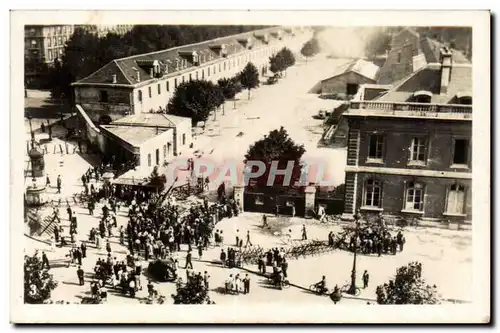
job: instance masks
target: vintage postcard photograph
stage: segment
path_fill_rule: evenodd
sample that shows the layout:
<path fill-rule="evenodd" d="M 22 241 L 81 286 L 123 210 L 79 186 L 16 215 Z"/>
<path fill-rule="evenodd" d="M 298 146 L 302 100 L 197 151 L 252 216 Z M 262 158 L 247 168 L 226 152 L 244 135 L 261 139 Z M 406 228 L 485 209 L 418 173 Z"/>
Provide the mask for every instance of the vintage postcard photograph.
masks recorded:
<path fill-rule="evenodd" d="M 11 323 L 489 323 L 490 314 L 490 12 L 483 11 L 11 11 L 11 197 Z"/>

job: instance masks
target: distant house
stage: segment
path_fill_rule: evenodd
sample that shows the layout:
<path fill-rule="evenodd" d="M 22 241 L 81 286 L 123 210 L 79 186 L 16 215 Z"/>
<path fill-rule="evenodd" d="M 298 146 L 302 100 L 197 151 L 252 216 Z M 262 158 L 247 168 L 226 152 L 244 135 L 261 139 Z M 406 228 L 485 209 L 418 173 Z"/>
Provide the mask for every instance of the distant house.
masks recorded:
<path fill-rule="evenodd" d="M 440 60 L 440 51 L 445 45 L 437 41 L 427 37 L 421 37 L 419 33 L 411 28 L 406 28 L 393 36 L 390 49 L 387 55 L 387 59 L 381 69 L 377 79 L 377 83 L 384 84 L 394 84 L 410 75 L 430 63 L 438 63 Z M 457 64 L 471 63 L 464 54 L 458 50 L 450 49 L 453 62 Z"/>
<path fill-rule="evenodd" d="M 332 76 L 321 81 L 321 95 L 325 96 L 330 95 L 344 96 L 347 97 L 356 95 L 360 85 L 370 83 L 376 83 L 377 75 L 379 67 L 372 63 L 362 59 L 360 59 L 339 68 L 339 71 Z"/>

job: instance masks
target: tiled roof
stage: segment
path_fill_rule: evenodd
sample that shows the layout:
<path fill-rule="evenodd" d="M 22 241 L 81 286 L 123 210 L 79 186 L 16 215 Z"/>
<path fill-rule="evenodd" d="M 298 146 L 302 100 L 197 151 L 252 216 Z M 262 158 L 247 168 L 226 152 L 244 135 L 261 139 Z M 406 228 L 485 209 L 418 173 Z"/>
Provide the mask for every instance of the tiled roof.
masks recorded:
<path fill-rule="evenodd" d="M 141 113 L 127 116 L 119 119 L 112 122 L 111 125 L 116 125 L 129 126 L 133 125 L 140 126 L 145 126 L 174 127 L 180 123 L 188 120 L 191 121 L 190 118 L 162 114 L 160 113 Z"/>
<path fill-rule="evenodd" d="M 362 59 L 358 59 L 358 60 L 339 67 L 335 74 L 321 81 L 325 81 L 349 72 L 353 72 L 372 80 L 376 80 L 376 76 L 379 70 L 378 66 L 368 61 Z"/>
<path fill-rule="evenodd" d="M 451 67 L 451 71 L 450 80 L 446 94 L 440 95 L 441 73 L 441 64 L 430 64 L 414 73 L 401 83 L 376 100 L 382 101 L 401 102 L 407 101 L 412 97 L 415 92 L 422 90 L 428 91 L 432 93 L 431 103 L 444 104 L 454 103 L 455 96 L 459 93 L 468 92 L 472 91 L 472 66 L 467 64 L 457 64 Z"/>
<path fill-rule="evenodd" d="M 167 76 L 185 69 L 176 70 L 176 59 L 181 60 L 187 60 L 187 68 L 195 66 L 188 57 L 179 55 L 179 52 L 192 52 L 196 51 L 199 55 L 203 55 L 203 59 L 199 59 L 201 63 L 209 62 L 209 56 L 211 55 L 213 61 L 221 57 L 212 46 L 224 44 L 226 53 L 230 55 L 243 51 L 246 48 L 238 41 L 244 38 L 248 38 L 251 42 L 251 46 L 259 46 L 265 42 L 255 36 L 267 35 L 270 42 L 278 37 L 271 36 L 271 32 L 285 30 L 285 27 L 273 27 L 271 28 L 243 33 L 202 42 L 144 54 L 136 55 L 124 58 L 114 60 L 100 69 L 88 76 L 74 83 L 74 85 L 83 84 L 112 84 L 112 75 L 117 74 L 117 84 L 122 85 L 133 85 L 147 81 L 151 79 L 149 69 L 143 64 L 151 63 L 156 59 L 163 67 L 168 65 L 168 72 Z M 137 80 L 137 71 L 139 74 L 139 80 Z"/>
<path fill-rule="evenodd" d="M 108 132 L 119 138 L 132 146 L 137 147 L 149 140 L 171 129 L 162 129 L 151 127 L 134 126 L 106 125 L 101 125 L 101 128 L 104 128 Z"/>
<path fill-rule="evenodd" d="M 446 45 L 435 40 L 425 37 L 420 39 L 420 47 L 426 59 L 427 63 L 435 63 L 440 62 L 440 50 Z M 470 63 L 470 62 L 463 53 L 455 49 L 451 49 L 452 55 L 452 61 L 455 63 Z"/>

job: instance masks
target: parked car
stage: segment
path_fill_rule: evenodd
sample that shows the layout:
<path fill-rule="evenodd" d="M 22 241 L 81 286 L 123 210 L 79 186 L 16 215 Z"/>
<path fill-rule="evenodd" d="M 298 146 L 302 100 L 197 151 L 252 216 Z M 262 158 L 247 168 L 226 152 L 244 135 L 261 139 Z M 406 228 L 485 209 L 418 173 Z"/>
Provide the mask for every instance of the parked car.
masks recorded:
<path fill-rule="evenodd" d="M 276 74 L 273 76 L 268 78 L 267 80 L 267 84 L 275 84 L 278 80 L 279 76 Z"/>

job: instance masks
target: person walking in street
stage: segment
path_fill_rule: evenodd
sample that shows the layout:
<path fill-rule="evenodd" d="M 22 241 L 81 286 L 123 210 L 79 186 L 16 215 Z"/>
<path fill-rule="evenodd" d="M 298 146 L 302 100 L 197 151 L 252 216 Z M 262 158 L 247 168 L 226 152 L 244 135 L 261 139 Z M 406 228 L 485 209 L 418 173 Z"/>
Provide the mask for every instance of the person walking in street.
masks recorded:
<path fill-rule="evenodd" d="M 84 272 L 82 268 L 80 267 L 82 266 L 78 266 L 77 273 L 77 274 L 79 281 L 79 285 L 82 286 L 84 285 Z"/>
<path fill-rule="evenodd" d="M 302 240 L 307 240 L 307 231 L 305 225 L 306 224 L 303 224 L 302 229 Z"/>
<path fill-rule="evenodd" d="M 365 290 L 368 286 L 369 282 L 369 275 L 367 271 L 368 270 L 365 270 L 362 277 L 363 283 L 363 287 Z"/>
<path fill-rule="evenodd" d="M 82 264 L 82 254 L 81 250 L 77 247 L 75 248 L 76 258 L 79 266 L 83 265 Z"/>
<path fill-rule="evenodd" d="M 221 251 L 220 258 L 222 266 L 225 267 L 226 265 L 226 254 L 223 248 Z"/>
<path fill-rule="evenodd" d="M 50 266 L 48 258 L 45 252 L 43 250 L 42 255 L 42 268 L 41 266 L 42 270 L 46 265 L 47 269 L 50 269 Z"/>
<path fill-rule="evenodd" d="M 263 228 L 267 228 L 268 227 L 267 216 L 264 214 L 263 213 L 262 220 L 263 224 L 262 226 Z"/>
<path fill-rule="evenodd" d="M 51 182 L 49 176 L 49 174 L 47 174 L 46 177 L 46 187 L 50 188 Z"/>
<path fill-rule="evenodd" d="M 71 208 L 69 205 L 66 210 L 68 215 L 68 219 L 71 223 L 72 221 L 73 213 Z"/>
<path fill-rule="evenodd" d="M 86 244 L 87 243 L 83 242 L 81 244 L 81 248 L 80 246 L 81 250 L 82 258 L 86 258 L 86 253 L 87 249 Z"/>
<path fill-rule="evenodd" d="M 200 261 L 203 255 L 203 245 L 200 241 L 197 247 L 198 249 L 198 254 Z"/>
<path fill-rule="evenodd" d="M 193 269 L 192 260 L 192 256 L 191 251 L 188 251 L 186 257 L 186 263 L 184 268 L 187 269 L 188 267 L 188 266 L 192 269 Z"/>
<path fill-rule="evenodd" d="M 252 243 L 250 239 L 250 235 L 249 231 L 247 231 L 246 240 L 246 242 L 245 247 L 250 246 L 252 246 Z"/>
<path fill-rule="evenodd" d="M 93 214 L 95 206 L 93 200 L 89 200 L 87 206 L 87 207 L 89 211 L 89 215 L 92 215 L 93 217 Z"/>
<path fill-rule="evenodd" d="M 60 194 L 61 192 L 62 180 L 60 175 L 58 175 L 57 180 L 57 194 Z"/>
<path fill-rule="evenodd" d="M 204 275 L 203 279 L 205 288 L 208 290 L 209 290 L 209 281 L 210 275 L 208 275 L 207 271 L 204 271 Z"/>
<path fill-rule="evenodd" d="M 250 288 L 250 279 L 248 274 L 246 274 L 244 279 L 243 280 L 243 284 L 244 288 L 243 293 L 245 294 L 249 294 Z"/>

